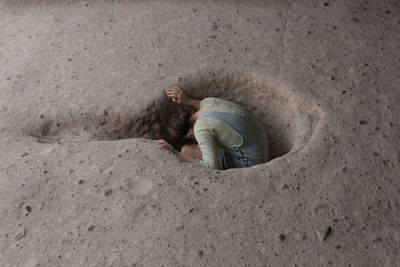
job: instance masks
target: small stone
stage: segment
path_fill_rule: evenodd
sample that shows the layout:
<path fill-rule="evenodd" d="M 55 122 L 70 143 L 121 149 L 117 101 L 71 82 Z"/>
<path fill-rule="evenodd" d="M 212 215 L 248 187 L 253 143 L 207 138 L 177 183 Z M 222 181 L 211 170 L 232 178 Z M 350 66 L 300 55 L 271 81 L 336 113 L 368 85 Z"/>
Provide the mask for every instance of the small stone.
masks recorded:
<path fill-rule="evenodd" d="M 107 189 L 104 191 L 104 195 L 106 196 L 110 196 L 108 195 L 112 194 L 112 189 Z"/>
<path fill-rule="evenodd" d="M 318 237 L 318 239 L 322 242 L 323 242 L 324 234 L 322 231 L 317 230 L 316 233 Z"/>
<path fill-rule="evenodd" d="M 83 184 L 83 180 L 82 179 L 78 181 L 78 184 Z"/>
<path fill-rule="evenodd" d="M 90 231 L 94 230 L 95 226 L 93 225 L 91 225 L 88 229 L 88 231 Z"/>
<path fill-rule="evenodd" d="M 293 235 L 294 239 L 298 241 L 301 240 L 305 239 L 307 237 L 303 234 L 298 232 Z"/>
<path fill-rule="evenodd" d="M 199 255 L 201 258 L 204 254 L 203 250 L 199 250 L 198 255 L 199 253 Z"/>
<path fill-rule="evenodd" d="M 279 236 L 278 237 L 280 241 L 284 241 L 286 238 L 287 237 L 283 234 L 279 234 Z"/>
<path fill-rule="evenodd" d="M 330 234 L 332 230 L 332 229 L 329 225 L 327 228 L 321 231 L 319 230 L 316 231 L 316 233 L 318 237 L 321 242 L 324 242 L 326 239 Z"/>
<path fill-rule="evenodd" d="M 368 123 L 366 120 L 360 120 L 359 123 L 360 125 L 364 125 Z"/>
<path fill-rule="evenodd" d="M 280 185 L 280 190 L 287 189 L 288 187 L 288 185 L 284 183 Z"/>
<path fill-rule="evenodd" d="M 20 230 L 14 238 L 16 242 L 17 241 L 25 237 L 26 233 L 27 233 L 27 229 L 23 228 L 24 229 L 20 229 Z"/>
<path fill-rule="evenodd" d="M 26 206 L 26 210 L 29 212 L 31 212 L 31 207 L 30 206 Z"/>
<path fill-rule="evenodd" d="M 183 225 L 179 226 L 177 226 L 176 229 L 176 231 L 180 231 L 184 229 L 186 227 Z"/>
<path fill-rule="evenodd" d="M 378 237 L 376 238 L 371 242 L 375 242 L 374 243 L 382 241 L 382 238 Z"/>

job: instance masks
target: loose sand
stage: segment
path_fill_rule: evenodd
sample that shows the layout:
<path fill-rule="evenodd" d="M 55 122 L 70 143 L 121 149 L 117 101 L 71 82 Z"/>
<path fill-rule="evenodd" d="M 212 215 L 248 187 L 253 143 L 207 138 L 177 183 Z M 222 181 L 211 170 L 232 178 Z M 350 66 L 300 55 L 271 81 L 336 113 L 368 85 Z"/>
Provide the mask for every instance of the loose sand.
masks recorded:
<path fill-rule="evenodd" d="M 400 77 L 400 6 L 398 1 L 145 1 L 21 1 L 2 0 L 0 7 L 0 266 L 349 266 L 400 266 L 400 157 L 399 153 Z M 182 162 L 171 153 L 151 143 L 151 138 L 159 138 L 163 120 L 175 106 L 165 96 L 165 89 L 178 85 L 194 97 L 216 96 L 228 99 L 247 107 L 263 124 L 269 132 L 272 161 L 249 168 L 224 171 L 203 169 Z"/>

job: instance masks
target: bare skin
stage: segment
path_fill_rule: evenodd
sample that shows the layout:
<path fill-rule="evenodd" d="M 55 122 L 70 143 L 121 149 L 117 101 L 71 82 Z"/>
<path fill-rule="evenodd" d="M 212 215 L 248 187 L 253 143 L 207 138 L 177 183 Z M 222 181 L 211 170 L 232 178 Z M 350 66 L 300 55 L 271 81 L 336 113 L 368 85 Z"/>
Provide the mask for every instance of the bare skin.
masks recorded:
<path fill-rule="evenodd" d="M 199 106 L 200 102 L 200 100 L 198 100 L 187 97 L 183 90 L 175 86 L 169 89 L 168 89 L 166 94 L 174 103 L 184 105 L 191 106 L 196 108 Z"/>
<path fill-rule="evenodd" d="M 194 163 L 196 159 L 202 159 L 202 154 L 200 148 L 196 145 L 184 145 L 181 149 L 181 151 L 176 150 L 173 146 L 163 139 L 153 140 L 153 142 L 161 146 L 166 148 L 172 152 L 178 155 L 178 157 L 187 162 Z M 201 100 L 194 99 L 187 97 L 183 90 L 177 87 L 173 87 L 168 89 L 166 94 L 174 103 L 191 106 L 197 108 L 200 104 Z M 191 119 L 192 125 L 194 125 L 199 115 L 210 108 L 212 104 L 210 103 L 205 103 L 197 112 L 192 115 Z M 195 139 L 194 131 L 194 127 L 192 127 L 187 134 L 185 138 L 191 139 Z"/>

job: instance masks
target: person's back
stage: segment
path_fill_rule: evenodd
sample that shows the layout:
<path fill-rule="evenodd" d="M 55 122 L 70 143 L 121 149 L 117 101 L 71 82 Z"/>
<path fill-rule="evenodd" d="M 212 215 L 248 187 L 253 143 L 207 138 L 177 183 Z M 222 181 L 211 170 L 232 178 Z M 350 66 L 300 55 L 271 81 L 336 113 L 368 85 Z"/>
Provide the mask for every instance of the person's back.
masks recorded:
<path fill-rule="evenodd" d="M 223 169 L 243 167 L 247 167 L 264 162 L 268 161 L 268 142 L 266 132 L 249 111 L 233 103 L 223 99 L 215 98 L 207 98 L 200 102 L 200 108 L 207 103 L 211 104 L 207 110 L 200 114 L 196 122 L 194 130 L 198 145 L 202 152 L 202 159 L 196 160 L 195 164 L 199 166 L 210 168 L 219 168 Z"/>

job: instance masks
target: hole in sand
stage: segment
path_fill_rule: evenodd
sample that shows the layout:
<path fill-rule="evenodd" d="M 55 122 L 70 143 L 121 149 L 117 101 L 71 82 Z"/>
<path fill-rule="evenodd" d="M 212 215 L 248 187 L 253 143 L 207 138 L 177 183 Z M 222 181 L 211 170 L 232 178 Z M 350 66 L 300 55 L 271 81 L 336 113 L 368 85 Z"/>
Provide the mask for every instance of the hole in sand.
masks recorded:
<path fill-rule="evenodd" d="M 261 121 L 268 133 L 271 159 L 287 154 L 292 150 L 297 151 L 307 143 L 320 119 L 324 113 L 319 107 L 283 82 L 276 79 L 263 77 L 253 73 L 228 72 L 221 70 L 213 70 L 211 71 L 200 71 L 192 75 L 180 78 L 175 85 L 181 87 L 188 95 L 200 99 L 207 97 L 218 97 L 226 99 L 238 104 L 248 109 Z M 76 141 L 107 140 L 113 140 L 129 138 L 145 138 L 150 139 L 161 138 L 162 127 L 165 117 L 175 110 L 177 106 L 166 98 L 163 91 L 162 95 L 147 106 L 142 112 L 134 114 L 126 114 L 114 113 L 110 110 L 105 110 L 98 114 L 80 113 L 65 119 L 60 118 L 54 119 L 42 119 L 38 127 L 27 132 L 32 136 L 38 138 L 39 142 Z"/>

